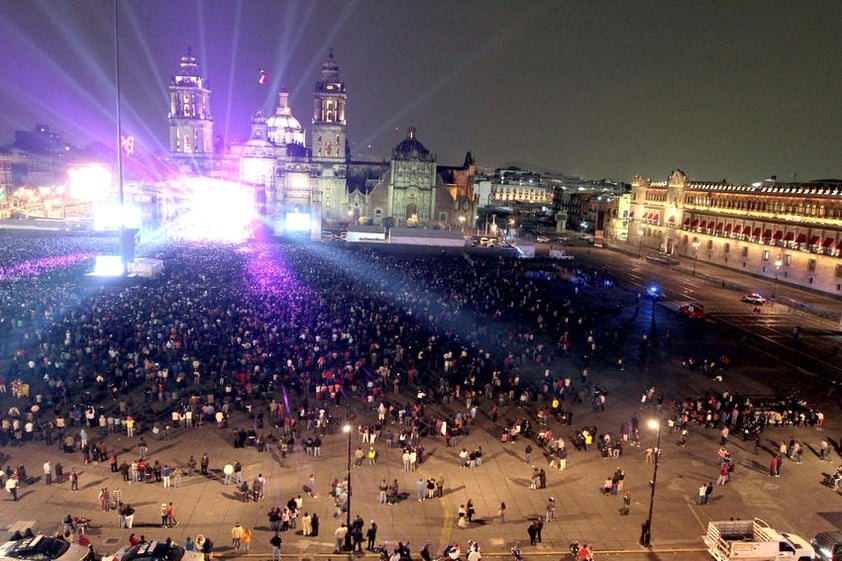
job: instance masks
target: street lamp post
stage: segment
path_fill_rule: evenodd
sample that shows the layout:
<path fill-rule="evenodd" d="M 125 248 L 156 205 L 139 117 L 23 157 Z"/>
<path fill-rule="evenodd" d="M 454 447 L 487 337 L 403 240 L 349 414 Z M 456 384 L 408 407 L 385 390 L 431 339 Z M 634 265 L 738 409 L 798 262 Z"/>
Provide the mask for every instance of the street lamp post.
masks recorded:
<path fill-rule="evenodd" d="M 351 502 L 352 496 L 351 473 L 351 456 L 352 436 L 351 425 L 347 423 L 343 426 L 343 432 L 347 433 L 348 437 L 347 456 L 347 491 L 346 514 L 346 527 L 348 530 L 345 540 L 345 547 L 348 552 L 352 552 L 351 543 Z"/>
<path fill-rule="evenodd" d="M 652 480 L 650 482 L 650 500 L 647 520 L 642 527 L 640 542 L 644 547 L 650 547 L 651 543 L 651 532 L 653 513 L 655 494 L 660 455 L 661 451 L 660 447 L 661 439 L 661 425 L 659 421 L 653 419 L 648 422 L 649 427 L 657 430 L 656 447 L 654 451 L 654 464 Z"/>
<path fill-rule="evenodd" d="M 638 258 L 639 259 L 641 258 L 642 254 L 642 245 L 644 230 L 640 227 L 637 232 L 639 237 Z"/>
<path fill-rule="evenodd" d="M 771 299 L 776 300 L 776 293 L 778 281 L 778 275 L 781 265 L 782 267 L 783 262 L 779 256 L 774 263 L 775 269 L 773 287 L 772 292 Z"/>
<path fill-rule="evenodd" d="M 696 267 L 698 254 L 698 250 L 700 246 L 700 242 L 699 240 L 695 240 L 692 244 L 692 245 L 694 252 L 693 272 L 693 276 L 697 275 L 696 274 Z"/>

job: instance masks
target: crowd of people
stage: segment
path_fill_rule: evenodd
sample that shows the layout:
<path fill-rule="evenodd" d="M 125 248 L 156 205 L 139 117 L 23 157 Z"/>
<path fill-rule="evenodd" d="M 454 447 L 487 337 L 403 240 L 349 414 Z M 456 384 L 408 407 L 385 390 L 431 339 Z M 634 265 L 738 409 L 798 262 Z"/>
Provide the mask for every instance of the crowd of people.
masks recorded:
<path fill-rule="evenodd" d="M 333 416 L 345 408 L 345 422 L 367 413 L 373 421 L 357 422 L 361 465 L 377 460 L 366 455 L 381 438 L 399 455 L 407 472 L 423 462 L 423 437 L 440 438 L 447 447 L 468 436 L 480 410 L 497 423 L 498 406 L 509 403 L 523 406 L 523 416 L 502 420 L 502 445 L 533 438 L 559 469 L 565 469 L 568 451 L 565 439 L 552 433 L 551 420 L 558 430 L 572 426 L 574 407 L 593 401 L 594 411 L 605 411 L 607 390 L 594 386 L 588 371 L 608 348 L 623 359 L 621 328 L 589 309 L 585 294 L 569 284 L 529 275 L 520 261 L 501 257 L 467 257 L 457 254 L 412 255 L 354 247 L 326 255 L 306 244 L 260 243 L 237 247 L 169 243 L 149 253 L 166 263 L 161 277 L 114 285 L 88 279 L 81 275 L 92 254 L 106 249 L 107 241 L 84 238 L 11 238 L 0 253 L 0 282 L 7 287 L 0 303 L 0 350 L 6 379 L 28 381 L 27 396 L 18 391 L 14 408 L 3 414 L 0 442 L 55 441 L 82 461 L 111 456 L 101 439 L 117 431 L 131 436 L 138 426 L 153 427 L 154 438 L 167 439 L 173 430 L 190 430 L 208 424 L 231 429 L 233 447 L 276 445 L 284 455 L 298 448 L 317 458 L 321 439 L 335 433 L 343 420 Z M 776 404 L 753 404 L 729 395 L 710 395 L 671 403 L 668 412 L 678 430 L 689 424 L 742 427 L 746 418 L 765 423 L 820 423 L 820 415 L 796 399 Z M 606 458 L 620 458 L 624 445 L 640 442 L 635 420 L 612 435 L 589 425 L 571 435 L 574 448 L 585 451 L 596 445 Z M 133 482 L 150 475 L 163 483 L 165 465 L 149 467 L 139 449 L 137 457 L 116 466 Z M 482 465 L 482 449 L 466 444 L 452 459 L 468 469 Z M 269 515 L 279 533 L 304 514 L 288 505 Z M 330 488 L 339 517 L 347 500 L 347 482 L 338 481 Z M 418 501 L 441 492 L 438 482 L 419 479 Z M 250 427 L 227 427 L 227 417 L 233 410 L 248 415 Z M 538 467 L 529 480 L 536 490 L 546 488 L 546 472 Z M 387 484 L 385 505 L 399 501 L 402 495 Z M 179 475 L 189 459 L 172 466 Z M 540 395 L 546 407 L 532 406 Z"/>

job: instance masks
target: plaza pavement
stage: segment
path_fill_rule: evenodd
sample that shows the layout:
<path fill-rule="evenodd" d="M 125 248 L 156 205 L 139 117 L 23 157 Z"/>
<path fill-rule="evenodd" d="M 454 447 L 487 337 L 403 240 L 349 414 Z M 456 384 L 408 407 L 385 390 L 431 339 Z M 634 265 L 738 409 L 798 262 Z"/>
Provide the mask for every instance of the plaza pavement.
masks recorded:
<path fill-rule="evenodd" d="M 398 449 L 387 449 L 383 440 L 377 444 L 380 456 L 376 466 L 352 467 L 352 515 L 379 524 L 377 543 L 409 540 L 414 554 L 428 538 L 437 550 L 449 543 L 460 543 L 465 551 L 469 538 L 481 543 L 484 557 L 506 556 L 513 540 L 520 540 L 525 557 L 561 557 L 573 539 L 594 544 L 598 558 L 610 554 L 632 559 L 674 558 L 705 559 L 700 537 L 708 520 L 760 516 L 776 527 L 809 536 L 814 532 L 842 525 L 841 498 L 818 484 L 822 472 L 837 465 L 819 461 L 812 452 L 823 435 L 840 435 L 838 409 L 828 410 L 825 432 L 812 428 L 767 428 L 760 455 L 754 456 L 754 443 L 730 442 L 737 467 L 732 483 L 715 489 L 711 505 L 694 505 L 699 483 L 715 479 L 719 432 L 693 429 L 687 449 L 675 445 L 677 437 L 664 430 L 653 519 L 652 551 L 639 547 L 640 528 L 648 513 L 653 464 L 645 463 L 642 449 L 628 448 L 620 459 L 603 459 L 596 450 L 584 453 L 571 450 L 566 471 L 551 469 L 535 444 L 531 463 L 547 470 L 547 489 L 529 491 L 530 465 L 524 461 L 525 442 L 500 443 L 502 424 L 525 413 L 517 404 L 502 407 L 498 426 L 486 416 L 491 404 L 484 400 L 478 423 L 449 449 L 441 439 L 423 438 L 425 460 L 416 473 L 403 472 Z M 180 543 L 200 533 L 214 540 L 216 556 L 233 557 L 229 530 L 237 522 L 255 530 L 250 557 L 270 558 L 267 510 L 300 494 L 311 472 L 317 479 L 317 498 L 304 497 L 304 511 L 319 513 L 321 524 L 319 537 L 305 537 L 292 531 L 283 534 L 283 556 L 296 559 L 345 557 L 334 553 L 333 532 L 339 523 L 328 495 L 330 481 L 346 476 L 348 438 L 340 431 L 325 438 L 321 458 L 306 457 L 300 448 L 282 463 L 276 453 L 232 448 L 232 431 L 205 424 L 202 428 L 175 430 L 171 440 L 154 440 L 150 431 L 144 432 L 151 459 L 166 464 L 209 453 L 212 477 L 182 477 L 179 488 L 165 489 L 158 483 L 127 484 L 105 464 L 81 464 L 79 454 L 69 455 L 39 442 L 1 449 L 3 466 L 24 464 L 33 483 L 21 489 L 16 504 L 7 494 L 0 506 L 0 528 L 8 532 L 31 527 L 37 532 L 54 533 L 67 513 L 94 519 L 88 535 L 99 553 L 109 553 L 126 544 L 130 531 L 154 540 L 169 537 Z M 576 406 L 574 429 L 585 424 L 614 433 L 636 408 L 639 394 L 627 388 L 639 386 L 635 372 L 592 374 L 611 390 L 606 413 L 593 412 L 588 404 Z M 239 459 L 250 482 L 261 472 L 268 478 L 267 498 L 259 503 L 240 501 L 233 486 L 222 485 L 222 465 Z M 772 442 L 793 436 L 807 443 L 803 465 L 785 462 L 781 478 L 767 477 Z M 123 500 L 137 509 L 133 530 L 117 529 L 117 512 L 101 513 L 97 498 L 100 487 L 122 490 Z M 598 488 L 618 465 L 626 471 L 625 489 L 632 491 L 633 502 L 629 516 L 620 515 L 621 496 L 603 496 Z M 46 459 L 64 464 L 66 474 L 74 466 L 81 469 L 79 492 L 71 492 L 68 482 L 46 486 L 40 468 Z M 543 514 L 548 497 L 557 499 L 556 521 L 545 524 L 542 543 L 529 547 L 526 528 L 530 520 Z M 446 478 L 444 498 L 417 502 L 414 482 L 441 474 Z M 378 505 L 379 481 L 397 478 L 409 498 L 394 506 Z M 104 437 L 109 447 L 130 462 L 140 438 L 114 434 Z M 474 469 L 460 468 L 457 454 L 464 445 L 469 451 L 479 444 L 484 452 L 483 465 Z M 456 526 L 456 511 L 470 498 L 476 504 L 476 521 L 463 530 Z M 180 525 L 170 529 L 160 529 L 159 506 L 172 500 Z M 758 383 L 733 371 L 724 382 L 744 392 Z M 688 392 L 711 383 L 686 372 Z M 642 448 L 655 445 L 655 433 L 642 427 Z M 496 510 L 503 500 L 508 506 L 505 525 L 496 520 Z M 245 413 L 233 413 L 230 427 L 245 425 Z M 375 413 L 363 410 L 354 423 L 373 420 Z M 574 432 L 551 422 L 556 435 Z M 440 407 L 431 406 L 427 414 L 437 416 Z M 654 411 L 644 410 L 640 415 L 644 421 Z M 346 409 L 342 406 L 334 411 L 341 418 Z M 354 431 L 352 449 L 360 445 Z"/>

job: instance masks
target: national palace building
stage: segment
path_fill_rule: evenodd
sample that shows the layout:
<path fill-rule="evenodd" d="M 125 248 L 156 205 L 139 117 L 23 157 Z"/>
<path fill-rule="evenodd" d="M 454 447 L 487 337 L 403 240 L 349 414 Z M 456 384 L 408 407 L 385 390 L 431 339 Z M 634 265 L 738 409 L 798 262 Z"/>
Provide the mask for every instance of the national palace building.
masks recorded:
<path fill-rule="evenodd" d="M 842 293 L 842 180 L 822 180 L 804 183 L 782 183 L 773 179 L 746 185 L 736 185 L 723 182 L 693 182 L 680 170 L 675 170 L 666 181 L 654 181 L 639 176 L 633 177 L 628 217 L 629 243 L 647 250 L 701 261 L 796 285 L 835 295 Z"/>

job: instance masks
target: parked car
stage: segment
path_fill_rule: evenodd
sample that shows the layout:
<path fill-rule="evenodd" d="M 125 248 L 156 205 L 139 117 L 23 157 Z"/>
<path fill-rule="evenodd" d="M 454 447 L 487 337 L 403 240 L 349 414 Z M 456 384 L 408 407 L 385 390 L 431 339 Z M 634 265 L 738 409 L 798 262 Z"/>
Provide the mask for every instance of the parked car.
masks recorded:
<path fill-rule="evenodd" d="M 183 547 L 173 544 L 168 544 L 162 541 L 147 541 L 132 547 L 127 546 L 120 549 L 112 555 L 107 555 L 102 557 L 102 561 L 203 561 L 204 556 L 201 552 L 195 551 L 187 551 Z"/>
<path fill-rule="evenodd" d="M 705 314 L 704 307 L 701 303 L 695 302 L 690 302 L 679 307 L 679 312 L 682 314 L 695 319 L 705 319 Z"/>
<path fill-rule="evenodd" d="M 842 532 L 838 531 L 830 531 L 828 532 L 822 532 L 814 536 L 810 541 L 815 553 L 815 558 L 821 561 L 832 561 L 842 559 Z"/>
<path fill-rule="evenodd" d="M 758 293 L 754 292 L 741 297 L 741 301 L 756 305 L 762 305 L 766 303 L 767 299 Z"/>
<path fill-rule="evenodd" d="M 536 242 L 541 243 L 548 243 L 550 240 L 550 238 L 546 236 L 540 236 L 536 237 Z"/>
<path fill-rule="evenodd" d="M 69 543 L 65 540 L 50 536 L 38 535 L 33 537 L 7 542 L 0 546 L 0 560 L 5 561 L 91 561 L 95 558 L 92 550 L 85 546 L 75 543 Z"/>

